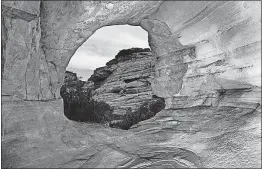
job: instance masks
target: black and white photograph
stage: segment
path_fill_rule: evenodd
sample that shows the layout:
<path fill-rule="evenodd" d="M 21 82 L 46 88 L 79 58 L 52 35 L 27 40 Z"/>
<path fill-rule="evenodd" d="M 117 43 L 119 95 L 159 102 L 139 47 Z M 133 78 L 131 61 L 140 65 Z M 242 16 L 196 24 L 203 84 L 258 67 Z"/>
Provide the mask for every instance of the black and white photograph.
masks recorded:
<path fill-rule="evenodd" d="M 161 169 L 172 168 L 261 168 L 261 1 L 136 1 L 132 0 L 128 1 L 48 0 L 1 0 L 1 168 L 157 168 Z"/>

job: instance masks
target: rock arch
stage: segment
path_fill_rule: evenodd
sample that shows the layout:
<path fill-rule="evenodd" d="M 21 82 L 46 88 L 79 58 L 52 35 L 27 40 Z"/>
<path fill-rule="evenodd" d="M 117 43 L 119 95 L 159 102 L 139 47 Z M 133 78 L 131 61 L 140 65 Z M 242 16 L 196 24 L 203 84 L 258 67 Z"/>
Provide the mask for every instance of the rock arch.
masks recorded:
<path fill-rule="evenodd" d="M 185 166 L 216 167 L 256 167 L 261 166 L 261 132 L 261 17 L 261 1 L 164 1 L 125 1 L 113 2 L 65 1 L 61 2 L 55 1 L 2 1 L 2 101 L 9 100 L 51 100 L 59 97 L 59 89 L 63 80 L 65 68 L 70 58 L 78 47 L 96 30 L 104 26 L 119 24 L 139 25 L 149 32 L 150 45 L 157 60 L 156 69 L 157 76 L 152 86 L 156 95 L 165 98 L 165 110 L 160 112 L 157 117 L 143 122 L 138 126 L 131 128 L 132 132 L 125 136 L 121 131 L 119 138 L 109 130 L 78 124 L 77 130 L 72 129 L 77 125 L 66 120 L 62 113 L 62 107 L 61 100 L 45 102 L 4 102 L 2 118 L 3 125 L 2 129 L 4 152 L 4 167 L 32 167 L 36 166 L 53 167 L 92 166 L 96 167 L 141 166 L 136 157 L 137 154 L 146 166 L 163 166 L 169 159 L 171 165 L 177 166 L 177 161 Z M 89 132 L 93 132 L 99 142 L 89 142 Z M 154 160 L 159 157 L 158 163 L 145 164 L 142 160 Z M 106 162 L 100 163 L 101 158 L 114 159 L 110 164 Z M 97 147 L 102 143 L 100 148 L 94 151 L 92 147 Z M 109 132 L 110 137 L 105 137 L 104 132 Z M 38 153 L 43 150 L 50 150 L 45 153 Z M 90 143 L 91 149 L 85 146 Z M 104 143 L 108 149 L 104 151 Z M 113 146 L 112 142 L 118 143 Z"/>
<path fill-rule="evenodd" d="M 2 26 L 7 29 L 3 29 L 6 38 L 3 39 L 4 45 L 3 56 L 4 60 L 3 67 L 5 73 L 3 75 L 3 91 L 3 95 L 10 96 L 14 99 L 31 100 L 47 100 L 59 98 L 59 89 L 63 82 L 63 78 L 66 66 L 76 50 L 80 46 L 98 29 L 104 26 L 122 24 L 139 25 L 140 21 L 155 11 L 161 3 L 161 2 L 106 2 L 87 2 L 89 1 L 79 2 L 68 1 L 60 2 L 43 2 L 38 1 L 30 5 L 26 2 L 6 2 L 2 4 L 3 8 Z M 11 51 L 13 45 L 18 45 L 28 52 L 21 54 L 21 56 L 15 56 Z M 9 59 L 16 59 L 21 57 L 21 60 L 13 65 L 9 64 Z M 22 23 L 24 32 L 11 27 L 17 27 Z M 13 69 L 12 74 L 23 74 L 19 77 L 11 77 L 11 69 Z M 21 39 L 10 39 L 17 34 Z M 149 3 L 151 7 L 148 9 Z M 30 44 L 36 45 L 32 47 Z M 4 40 L 10 40 L 7 42 Z"/>
<path fill-rule="evenodd" d="M 253 44 L 256 49 L 259 36 L 254 36 L 249 29 L 251 29 L 259 34 L 258 28 L 261 27 L 260 8 L 261 4 L 256 2 L 170 2 L 154 1 L 109 2 L 69 1 L 59 2 L 37 1 L 33 3 L 25 2 L 17 2 L 7 1 L 2 3 L 2 32 L 3 36 L 2 55 L 3 83 L 2 94 L 6 99 L 31 100 L 49 100 L 59 98 L 59 90 L 63 82 L 65 69 L 70 59 L 79 46 L 85 42 L 95 31 L 104 26 L 126 24 L 140 26 L 148 32 L 149 36 L 149 44 L 154 54 L 158 59 L 156 67 L 157 74 L 155 82 L 152 86 L 157 95 L 167 98 L 176 95 L 182 88 L 183 78 L 189 68 L 187 63 L 196 60 L 195 57 L 202 57 L 203 50 L 208 50 L 216 54 L 225 54 L 231 57 L 235 56 L 234 50 Z M 240 73 L 239 75 L 244 81 L 248 81 L 248 77 Z M 249 40 L 244 42 L 240 40 L 250 35 Z M 240 66 L 233 63 L 234 67 Z M 248 72 L 252 74 L 252 68 Z M 187 62 L 183 60 L 187 57 Z M 254 78 L 258 79 L 257 74 Z M 226 15 L 227 13 L 231 18 Z"/>

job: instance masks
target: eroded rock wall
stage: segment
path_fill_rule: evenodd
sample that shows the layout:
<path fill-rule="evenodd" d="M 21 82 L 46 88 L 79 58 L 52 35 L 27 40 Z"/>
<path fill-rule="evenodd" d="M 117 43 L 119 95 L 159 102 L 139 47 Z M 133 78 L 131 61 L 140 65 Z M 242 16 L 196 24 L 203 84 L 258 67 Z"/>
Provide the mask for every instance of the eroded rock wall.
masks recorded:
<path fill-rule="evenodd" d="M 48 1 L 37 1 L 33 2 L 21 1 L 4 1 L 2 4 L 2 27 L 4 28 L 2 32 L 3 41 L 2 60 L 4 61 L 1 65 L 3 69 L 3 90 L 2 94 L 6 100 L 47 100 L 59 98 L 60 88 L 63 83 L 65 73 L 65 69 L 76 50 L 98 29 L 104 26 L 119 24 L 124 24 L 139 25 L 141 20 L 157 10 L 162 1 L 149 2 L 145 1 L 117 1 L 108 2 L 104 1 L 99 2 L 83 1 L 58 1 L 54 2 Z"/>
<path fill-rule="evenodd" d="M 40 9 L 39 6 L 39 2 L 34 2 L 29 7 L 27 3 L 15 4 L 11 4 L 11 2 L 4 2 L 2 6 L 2 43 L 2 53 L 1 57 L 3 62 L 2 63 L 2 96 L 10 97 L 13 99 L 23 100 L 30 99 L 36 92 L 40 90 L 40 86 L 39 69 L 40 64 L 39 49 L 39 41 L 41 36 L 40 21 L 39 13 Z M 38 95 L 35 97 L 39 97 Z"/>
<path fill-rule="evenodd" d="M 200 105 L 202 104 L 198 97 L 205 95 L 211 94 L 218 89 L 241 88 L 246 85 L 261 86 L 261 26 L 261 17 L 260 2 L 220 2 L 216 1 L 210 2 L 173 2 L 169 1 L 161 4 L 159 10 L 151 16 L 141 22 L 141 26 L 149 32 L 150 37 L 149 42 L 153 51 L 158 58 L 156 65 L 156 76 L 155 81 L 152 86 L 156 95 L 167 98 L 180 97 L 184 96 L 192 99 L 187 103 L 192 103 L 194 96 L 198 103 L 194 105 Z M 185 52 L 191 48 L 194 52 Z"/>

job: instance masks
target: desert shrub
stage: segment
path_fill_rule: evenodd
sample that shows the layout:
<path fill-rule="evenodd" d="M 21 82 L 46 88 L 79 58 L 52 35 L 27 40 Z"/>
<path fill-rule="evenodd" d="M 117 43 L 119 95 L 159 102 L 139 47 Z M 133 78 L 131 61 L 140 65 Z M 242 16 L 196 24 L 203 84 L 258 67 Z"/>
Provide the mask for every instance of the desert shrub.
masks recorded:
<path fill-rule="evenodd" d="M 67 118 L 71 120 L 85 122 L 96 122 L 103 123 L 107 121 L 109 121 L 113 119 L 113 113 L 112 115 L 113 110 L 107 103 L 99 101 L 99 102 L 92 99 L 92 94 L 93 86 L 88 87 L 84 87 L 85 83 L 79 80 L 75 81 L 72 81 L 68 82 L 61 87 L 60 94 L 63 99 L 64 103 L 64 113 Z"/>

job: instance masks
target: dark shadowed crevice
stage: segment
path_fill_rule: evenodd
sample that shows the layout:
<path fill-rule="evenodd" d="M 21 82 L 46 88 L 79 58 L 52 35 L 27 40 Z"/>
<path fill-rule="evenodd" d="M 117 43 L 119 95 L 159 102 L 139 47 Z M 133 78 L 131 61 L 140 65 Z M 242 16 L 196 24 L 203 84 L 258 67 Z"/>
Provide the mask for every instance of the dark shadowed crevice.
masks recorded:
<path fill-rule="evenodd" d="M 103 123 L 107 121 L 110 121 L 113 115 L 112 114 L 112 109 L 109 105 L 104 102 L 98 102 L 92 99 L 92 95 L 91 93 L 94 88 L 94 86 L 90 84 L 86 84 L 85 82 L 80 80 L 75 76 L 77 74 L 73 74 L 69 72 L 66 72 L 67 75 L 65 80 L 65 84 L 61 87 L 60 94 L 63 99 L 64 103 L 64 113 L 67 118 L 71 120 L 83 122 L 96 122 Z M 71 80 L 70 78 L 69 76 L 71 76 Z"/>
<path fill-rule="evenodd" d="M 123 81 L 126 83 L 128 83 L 139 80 L 141 78 L 134 78 L 132 79 L 127 79 Z"/>
<path fill-rule="evenodd" d="M 4 72 L 5 56 L 4 54 L 6 49 L 6 43 L 3 43 L 8 40 L 8 35 L 7 37 L 8 31 L 8 30 L 5 25 L 6 20 L 4 15 L 2 15 L 1 20 L 1 27 L 2 25 L 1 29 L 2 27 L 1 32 L 2 36 L 1 41 L 1 79 L 3 79 Z"/>
<path fill-rule="evenodd" d="M 110 127 L 119 128 L 127 130 L 128 129 L 133 125 L 138 123 L 138 122 L 146 120 L 151 118 L 154 116 L 163 109 L 164 109 L 165 105 L 165 101 L 164 99 L 159 97 L 160 98 L 153 98 L 148 102 L 143 103 L 139 108 L 138 110 L 134 112 L 130 112 L 126 114 L 125 115 L 125 116 L 121 118 L 121 120 L 114 123 L 110 123 Z"/>

